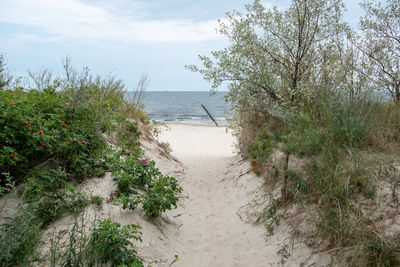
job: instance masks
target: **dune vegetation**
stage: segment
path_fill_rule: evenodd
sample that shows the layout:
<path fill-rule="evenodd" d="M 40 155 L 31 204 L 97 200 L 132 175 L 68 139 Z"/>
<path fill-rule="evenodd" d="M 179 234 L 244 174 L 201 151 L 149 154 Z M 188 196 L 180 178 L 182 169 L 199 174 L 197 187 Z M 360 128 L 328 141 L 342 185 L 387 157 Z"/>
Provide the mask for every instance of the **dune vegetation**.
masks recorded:
<path fill-rule="evenodd" d="M 78 217 L 85 207 L 91 204 L 100 205 L 103 200 L 97 196 L 86 195 L 79 190 L 80 183 L 93 177 L 103 177 L 110 172 L 118 189 L 113 200 L 124 208 L 135 209 L 140 204 L 146 212 L 146 216 L 150 219 L 160 216 L 163 211 L 176 207 L 177 195 L 181 190 L 175 178 L 162 175 L 151 160 L 143 158 L 143 151 L 140 147 L 139 139 L 143 130 L 147 135 L 151 129 L 148 118 L 138 104 L 140 95 L 148 81 L 144 75 L 132 99 L 126 100 L 124 85 L 121 81 L 111 77 L 92 76 L 86 68 L 80 72 L 71 67 L 69 57 L 64 62 L 65 75 L 61 77 L 52 77 L 52 73 L 46 70 L 38 74 L 30 73 L 35 88 L 25 88 L 17 86 L 19 82 L 5 69 L 4 57 L 1 65 L 0 112 L 0 196 L 15 194 L 18 199 L 18 207 L 8 218 L 2 218 L 0 229 L 0 266 L 29 265 L 41 258 L 35 254 L 41 230 L 67 213 L 76 218 L 66 246 L 59 246 L 55 235 L 51 250 L 51 266 L 96 266 L 109 263 L 113 266 L 143 266 L 140 258 L 132 247 L 132 242 L 140 242 L 140 225 L 122 225 L 109 219 L 97 220 L 85 235 Z"/>
<path fill-rule="evenodd" d="M 400 257 L 400 233 L 391 226 L 398 216 L 400 114 L 400 2 L 395 0 L 389 0 L 384 4 L 377 4 L 372 1 L 361 2 L 366 14 L 360 20 L 361 30 L 355 31 L 343 21 L 344 4 L 339 0 L 293 0 L 287 10 L 267 9 L 260 0 L 246 6 L 246 12 L 228 12 L 226 19 L 220 22 L 219 32 L 231 41 L 225 49 L 211 52 L 212 57 L 200 56 L 202 66 L 188 65 L 188 69 L 199 73 L 212 84 L 212 92 L 223 84 L 228 84 L 229 92 L 227 100 L 232 102 L 233 112 L 232 127 L 236 133 L 238 151 L 251 161 L 253 169 L 258 175 L 264 176 L 269 186 L 280 186 L 280 195 L 270 201 L 264 213 L 264 219 L 270 222 L 269 226 L 279 222 L 279 217 L 292 207 L 303 208 L 316 231 L 305 233 L 297 232 L 317 244 L 319 249 L 334 252 L 342 264 L 356 266 L 398 266 Z M 389 206 L 383 206 L 381 202 L 382 196 L 391 200 Z"/>

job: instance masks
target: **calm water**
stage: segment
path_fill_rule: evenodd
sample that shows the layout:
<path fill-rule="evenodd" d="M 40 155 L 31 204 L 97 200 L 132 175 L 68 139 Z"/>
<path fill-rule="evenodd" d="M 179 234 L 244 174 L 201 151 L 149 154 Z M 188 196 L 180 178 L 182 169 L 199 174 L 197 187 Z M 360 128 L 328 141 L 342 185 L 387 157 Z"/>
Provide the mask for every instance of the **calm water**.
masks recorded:
<path fill-rule="evenodd" d="M 217 121 L 222 125 L 226 124 L 226 120 L 230 115 L 230 104 L 225 101 L 224 96 L 228 93 L 224 92 L 218 92 L 214 95 L 210 95 L 209 92 L 175 92 L 169 91 L 161 92 L 149 91 L 144 93 L 142 102 L 145 106 L 145 110 L 151 119 L 158 121 L 175 122 L 181 122 L 197 124 L 214 124 L 201 106 L 202 103 Z"/>

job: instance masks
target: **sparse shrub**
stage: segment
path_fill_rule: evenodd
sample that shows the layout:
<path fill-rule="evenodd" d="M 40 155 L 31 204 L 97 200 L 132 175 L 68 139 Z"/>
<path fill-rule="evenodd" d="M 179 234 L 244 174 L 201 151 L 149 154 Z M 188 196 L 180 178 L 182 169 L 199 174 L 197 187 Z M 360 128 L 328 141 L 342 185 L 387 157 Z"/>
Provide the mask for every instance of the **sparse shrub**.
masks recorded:
<path fill-rule="evenodd" d="M 90 227 L 86 227 L 83 215 L 74 218 L 72 227 L 69 231 L 69 235 L 65 244 L 60 244 L 60 238 L 56 236 L 52 238 L 51 251 L 51 266 L 74 266 L 78 267 L 93 266 L 101 266 L 105 265 L 114 267 L 119 266 L 132 266 L 143 267 L 142 261 L 137 255 L 137 253 L 133 246 L 132 240 L 142 242 L 141 237 L 140 226 L 134 224 L 122 226 L 118 223 L 111 221 L 111 219 L 99 220 L 94 221 Z"/>
<path fill-rule="evenodd" d="M 49 171 L 41 170 L 35 170 L 31 178 L 29 178 L 27 184 L 23 197 L 24 201 L 29 204 L 29 208 L 34 211 L 37 217 L 40 218 L 44 225 L 54 221 L 65 212 L 79 212 L 89 203 L 85 196 L 75 190 L 75 187 L 67 183 L 67 176 L 65 172 L 59 169 L 50 169 Z"/>
<path fill-rule="evenodd" d="M 282 218 L 282 214 L 280 214 L 279 209 L 279 203 L 278 199 L 277 199 L 272 196 L 270 196 L 268 205 L 264 208 L 260 215 L 257 219 L 256 223 L 263 221 L 267 222 L 267 230 L 269 235 L 272 235 L 274 230 L 274 224 L 279 225 L 280 223 L 280 219 Z"/>
<path fill-rule="evenodd" d="M 124 117 L 123 117 L 121 122 L 120 123 L 121 127 L 118 129 L 117 140 L 118 138 L 118 145 L 121 146 L 123 153 L 127 155 L 132 155 L 137 157 L 141 156 L 141 151 L 139 148 L 140 146 L 139 139 L 141 135 L 141 133 L 136 122 L 128 120 Z"/>
<path fill-rule="evenodd" d="M 0 226 L 0 267 L 13 266 L 18 263 L 26 263 L 31 255 L 33 254 L 38 242 L 38 235 L 41 227 L 40 220 L 36 217 L 35 213 L 25 207 L 21 207 L 16 213 L 13 218 L 8 218 L 5 223 Z"/>

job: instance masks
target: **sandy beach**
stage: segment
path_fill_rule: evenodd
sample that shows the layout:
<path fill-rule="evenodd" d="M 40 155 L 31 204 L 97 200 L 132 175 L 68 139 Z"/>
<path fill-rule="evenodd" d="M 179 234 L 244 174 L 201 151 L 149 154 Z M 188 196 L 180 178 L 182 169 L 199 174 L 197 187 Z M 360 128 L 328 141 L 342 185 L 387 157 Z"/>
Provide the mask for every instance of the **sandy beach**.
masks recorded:
<path fill-rule="evenodd" d="M 249 164 L 234 153 L 235 138 L 232 136 L 232 132 L 224 127 L 220 127 L 180 124 L 168 124 L 168 130 L 164 130 L 158 138 L 160 142 L 168 142 L 173 150 L 171 154 L 182 163 L 184 170 L 184 175 L 181 183 L 186 197 L 182 199 L 179 209 L 172 213 L 178 213 L 180 221 L 178 233 L 170 238 L 169 243 L 172 253 L 179 255 L 179 260 L 173 266 L 278 266 L 282 259 L 278 252 L 290 239 L 288 228 L 284 220 L 273 236 L 267 237 L 267 232 L 264 225 L 254 223 L 267 202 L 267 194 L 263 179 L 251 173 Z M 292 256 L 287 262 L 297 266 L 304 262 L 324 265 L 321 259 L 313 259 L 311 251 L 305 246 L 294 242 L 290 252 Z M 168 167 L 163 170 L 168 172 Z"/>

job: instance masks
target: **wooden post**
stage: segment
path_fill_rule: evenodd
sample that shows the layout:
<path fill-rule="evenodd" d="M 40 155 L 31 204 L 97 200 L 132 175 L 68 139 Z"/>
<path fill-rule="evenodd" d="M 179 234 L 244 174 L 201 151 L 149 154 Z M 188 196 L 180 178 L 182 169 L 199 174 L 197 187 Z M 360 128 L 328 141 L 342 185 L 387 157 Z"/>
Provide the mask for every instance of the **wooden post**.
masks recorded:
<path fill-rule="evenodd" d="M 202 108 L 205 110 L 208 115 L 216 125 L 218 128 L 219 126 L 217 122 L 209 112 L 203 104 L 201 104 Z"/>

